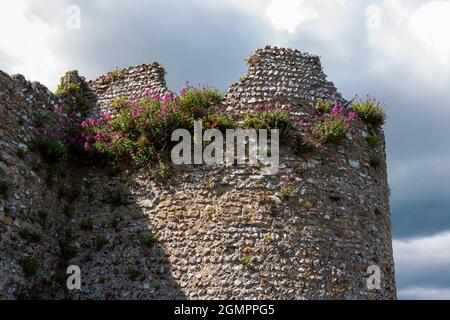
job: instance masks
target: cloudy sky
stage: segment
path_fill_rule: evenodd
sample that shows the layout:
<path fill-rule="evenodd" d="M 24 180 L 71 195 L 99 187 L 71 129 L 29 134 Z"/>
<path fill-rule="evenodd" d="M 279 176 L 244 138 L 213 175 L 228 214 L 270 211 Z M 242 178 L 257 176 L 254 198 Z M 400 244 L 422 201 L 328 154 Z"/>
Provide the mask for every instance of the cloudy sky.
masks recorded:
<path fill-rule="evenodd" d="M 171 88 L 178 90 L 187 81 L 211 85 L 224 89 L 247 71 L 243 58 L 266 44 L 291 47 L 320 55 L 326 73 L 346 97 L 362 94 L 370 94 L 383 100 L 388 105 L 389 119 L 386 127 L 390 183 L 393 190 L 391 203 L 398 290 L 399 297 L 405 299 L 450 299 L 450 35 L 450 1 L 394 0 L 180 0 L 100 0 L 92 1 L 2 0 L 0 4 L 0 69 L 12 74 L 19 72 L 54 89 L 61 74 L 70 69 L 77 69 L 90 80 L 114 68 L 159 61 L 168 71 L 167 80 Z M 67 28 L 75 26 L 72 4 L 81 9 L 81 29 Z"/>

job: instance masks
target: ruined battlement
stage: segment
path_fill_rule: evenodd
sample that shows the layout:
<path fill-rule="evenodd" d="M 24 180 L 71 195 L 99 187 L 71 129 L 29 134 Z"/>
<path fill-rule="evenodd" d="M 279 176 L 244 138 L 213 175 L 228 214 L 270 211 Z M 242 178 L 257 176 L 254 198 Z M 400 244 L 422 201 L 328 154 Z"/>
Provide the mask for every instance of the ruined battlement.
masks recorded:
<path fill-rule="evenodd" d="M 343 141 L 337 144 L 327 144 L 311 152 L 299 155 L 286 148 L 281 149 L 279 174 L 263 177 L 258 168 L 246 166 L 185 166 L 179 168 L 169 182 L 161 183 L 140 170 L 126 170 L 114 175 L 100 166 L 82 166 L 76 163 L 53 167 L 46 166 L 41 155 L 35 152 L 33 141 L 59 125 L 46 116 L 62 101 L 42 85 L 0 72 L 0 165 L 2 181 L 0 199 L 0 299 L 35 298 L 68 299 L 396 299 L 384 133 L 382 128 L 374 128 L 358 119 Z M 254 105 L 281 103 L 303 120 L 310 121 L 316 117 L 315 102 L 320 99 L 345 101 L 333 84 L 327 80 L 318 57 L 292 49 L 265 47 L 248 58 L 249 72 L 237 83 L 231 85 L 222 102 L 232 112 L 245 113 Z M 93 81 L 86 81 L 81 77 L 62 80 L 81 84 L 86 100 L 87 112 L 95 113 L 110 110 L 113 99 L 123 96 L 141 98 L 147 89 L 162 95 L 170 91 L 166 85 L 164 68 L 155 63 L 113 71 Z M 76 264 L 82 271 L 82 290 L 69 291 L 65 289 L 65 267 Z M 296 194 L 289 198 L 283 196 L 280 186 L 287 175 L 305 181 Z M 370 290 L 366 284 L 368 266 L 374 265 L 381 269 L 381 290 Z M 368 145 L 367 136 L 380 136 L 380 144 L 375 147 Z"/>

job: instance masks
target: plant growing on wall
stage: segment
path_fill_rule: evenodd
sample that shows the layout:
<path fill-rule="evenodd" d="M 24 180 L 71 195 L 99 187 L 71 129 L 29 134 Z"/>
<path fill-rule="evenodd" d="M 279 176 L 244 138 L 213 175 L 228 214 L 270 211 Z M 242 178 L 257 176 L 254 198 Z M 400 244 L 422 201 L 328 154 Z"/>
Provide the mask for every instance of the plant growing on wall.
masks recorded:
<path fill-rule="evenodd" d="M 354 103 L 351 107 L 366 124 L 371 125 L 376 128 L 380 127 L 385 124 L 386 118 L 386 114 L 383 106 L 380 102 L 375 99 L 371 99 L 368 96 L 366 100 L 360 99 Z"/>

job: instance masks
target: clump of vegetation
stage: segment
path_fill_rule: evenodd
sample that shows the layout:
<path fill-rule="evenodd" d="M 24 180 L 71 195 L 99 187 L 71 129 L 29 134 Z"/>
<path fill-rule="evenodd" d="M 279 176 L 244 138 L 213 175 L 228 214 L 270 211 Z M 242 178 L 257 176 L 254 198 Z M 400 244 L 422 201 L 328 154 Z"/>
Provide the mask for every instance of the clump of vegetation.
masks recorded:
<path fill-rule="evenodd" d="M 328 142 L 335 143 L 339 142 L 345 138 L 348 131 L 348 123 L 344 119 L 338 118 L 327 118 L 317 124 L 315 130 L 315 134 L 320 142 Z"/>
<path fill-rule="evenodd" d="M 275 235 L 272 233 L 270 234 L 269 234 L 265 237 L 267 241 L 272 242 L 274 242 L 276 239 Z"/>
<path fill-rule="evenodd" d="M 114 187 L 107 186 L 104 190 L 105 195 L 103 201 L 110 204 L 114 206 L 119 206 L 126 205 L 129 203 L 124 189 L 122 186 L 117 186 L 113 188 Z"/>
<path fill-rule="evenodd" d="M 43 232 L 30 226 L 26 226 L 19 231 L 19 235 L 23 238 L 27 240 L 35 242 L 39 242 L 42 240 L 43 236 Z"/>
<path fill-rule="evenodd" d="M 244 75 L 240 77 L 239 80 L 240 83 L 244 83 L 248 78 L 248 76 L 246 75 Z"/>
<path fill-rule="evenodd" d="M 85 95 L 85 89 L 82 82 L 80 82 L 79 78 L 78 71 L 74 70 L 66 73 L 61 79 L 61 83 L 58 87 L 54 95 L 59 98 L 64 100 L 64 108 L 68 115 L 72 118 L 74 117 L 76 113 L 81 112 L 81 114 L 85 114 L 88 109 L 87 99 Z"/>
<path fill-rule="evenodd" d="M 295 196 L 296 195 L 298 191 L 298 187 L 293 185 L 289 185 L 291 186 L 282 186 L 279 191 L 280 195 L 280 197 L 284 200 L 288 200 Z"/>
<path fill-rule="evenodd" d="M 203 130 L 214 129 L 220 130 L 222 132 L 226 132 L 227 129 L 232 129 L 236 127 L 236 123 L 234 119 L 230 117 L 220 114 L 210 114 L 208 115 L 202 119 L 202 122 Z"/>
<path fill-rule="evenodd" d="M 334 105 L 334 102 L 330 100 L 320 99 L 316 102 L 316 103 L 315 107 L 316 111 L 323 114 L 331 112 Z"/>
<path fill-rule="evenodd" d="M 367 100 L 362 100 L 355 102 L 352 106 L 352 108 L 365 123 L 371 125 L 375 127 L 380 127 L 385 124 L 386 118 L 386 114 L 384 108 L 381 103 L 376 100 L 367 98 Z"/>
<path fill-rule="evenodd" d="M 297 181 L 296 177 L 290 176 L 286 176 L 283 180 L 281 184 L 279 192 L 280 196 L 283 200 L 288 200 L 292 198 L 297 194 L 299 190 L 301 185 L 303 185 L 303 180 Z"/>
<path fill-rule="evenodd" d="M 78 248 L 73 244 L 73 239 L 72 235 L 70 231 L 65 231 L 62 239 L 59 244 L 61 253 L 61 258 L 63 261 L 67 261 L 71 259 L 76 256 L 78 252 Z"/>
<path fill-rule="evenodd" d="M 255 55 L 251 55 L 245 58 L 245 63 L 246 61 L 247 66 L 249 66 L 249 67 L 255 64 L 260 61 L 260 59 L 257 55 L 253 54 Z"/>
<path fill-rule="evenodd" d="M 80 229 L 84 231 L 92 231 L 94 228 L 94 220 L 91 218 L 85 218 L 80 221 Z"/>
<path fill-rule="evenodd" d="M 366 140 L 370 147 L 375 148 L 379 147 L 381 142 L 381 140 L 379 136 L 375 135 L 370 135 L 366 137 Z"/>
<path fill-rule="evenodd" d="M 309 211 L 313 210 L 314 208 L 314 206 L 312 202 L 308 201 L 307 201 L 305 205 L 306 210 Z"/>
<path fill-rule="evenodd" d="M 374 168 L 376 168 L 380 167 L 382 163 L 381 159 L 378 155 L 374 155 L 370 157 L 369 161 L 369 165 Z"/>
<path fill-rule="evenodd" d="M 111 218 L 111 226 L 115 228 L 117 228 L 119 224 L 119 223 L 123 221 L 123 216 L 117 213 L 115 213 Z"/>
<path fill-rule="evenodd" d="M 245 128 L 251 128 L 256 130 L 265 129 L 269 130 L 276 129 L 280 130 L 280 136 L 286 135 L 291 127 L 291 121 L 290 117 L 288 113 L 282 110 L 276 110 L 253 114 L 246 117 L 245 122 Z"/>
<path fill-rule="evenodd" d="M 219 104 L 223 97 L 222 93 L 217 89 L 205 87 L 201 88 L 195 88 L 191 86 L 187 85 L 185 89 L 182 90 L 180 96 L 176 99 L 176 103 L 180 108 L 182 112 L 188 113 L 192 113 L 193 116 L 198 118 L 210 113 L 208 112 L 210 107 Z"/>
<path fill-rule="evenodd" d="M 241 263 L 244 265 L 249 265 L 253 262 L 254 258 L 251 256 L 245 256 L 247 257 L 243 257 L 241 260 Z"/>
<path fill-rule="evenodd" d="M 107 78 L 112 81 L 118 79 L 120 75 L 120 70 L 118 69 L 111 71 L 107 73 Z"/>
<path fill-rule="evenodd" d="M 157 181 L 165 181 L 167 180 L 172 176 L 173 172 L 173 167 L 168 164 L 162 161 L 159 161 L 155 166 L 151 168 L 149 174 L 151 178 Z"/>
<path fill-rule="evenodd" d="M 126 108 L 129 102 L 128 98 L 124 96 L 120 96 L 122 97 L 115 98 L 111 103 L 111 105 L 114 109 L 119 110 Z"/>
<path fill-rule="evenodd" d="M 122 97 L 113 101 L 114 115 L 104 113 L 101 118 L 97 119 L 90 118 L 81 124 L 84 132 L 84 149 L 99 152 L 107 156 L 113 162 L 121 162 L 129 160 L 137 166 L 147 166 L 152 167 L 160 161 L 164 161 L 170 153 L 171 148 L 174 144 L 171 140 L 172 132 L 177 129 L 186 129 L 192 132 L 195 120 L 204 120 L 205 126 L 222 130 L 232 126 L 232 122 L 227 117 L 216 114 L 216 107 L 223 97 L 218 90 L 204 87 L 199 89 L 189 86 L 182 90 L 180 95 L 168 94 L 162 97 L 155 93 L 149 91 L 145 93 L 145 97 L 138 101 L 130 101 Z"/>
<path fill-rule="evenodd" d="M 96 237 L 94 241 L 94 245 L 97 251 L 98 251 L 102 250 L 105 245 L 107 245 L 108 241 L 106 237 L 100 235 Z"/>
<path fill-rule="evenodd" d="M 156 243 L 158 240 L 158 236 L 152 233 L 147 233 L 142 235 L 141 236 L 141 240 L 144 245 L 149 247 Z"/>
<path fill-rule="evenodd" d="M 0 195 L 1 195 L 6 199 L 10 197 L 13 192 L 14 188 L 14 184 L 7 180 L 6 175 L 4 171 L 0 169 Z"/>
<path fill-rule="evenodd" d="M 55 92 L 55 96 L 63 98 L 67 98 L 69 95 L 74 94 L 75 94 L 81 90 L 81 88 L 80 84 L 76 83 L 68 83 L 68 84 L 64 86 L 60 84 Z"/>
<path fill-rule="evenodd" d="M 314 130 L 314 134 L 317 139 L 321 142 L 330 143 L 337 143 L 345 138 L 350 128 L 350 123 L 354 120 L 357 115 L 355 112 L 351 112 L 347 117 L 345 114 L 345 108 L 335 105 L 332 109 L 330 113 L 325 115 L 322 120 L 317 123 Z"/>
<path fill-rule="evenodd" d="M 43 127 L 48 124 L 54 119 L 52 114 L 49 111 L 45 110 L 38 110 L 36 114 L 36 116 L 34 120 L 35 126 L 39 128 Z"/>
<path fill-rule="evenodd" d="M 39 265 L 39 261 L 37 257 L 35 256 L 31 256 L 33 257 L 29 257 L 23 258 L 20 262 L 20 264 L 24 273 L 26 277 L 31 277 L 36 275 Z"/>
<path fill-rule="evenodd" d="M 46 163 L 53 164 L 57 163 L 65 158 L 67 154 L 67 149 L 64 143 L 60 140 L 56 139 L 52 139 L 48 137 L 44 137 L 35 141 L 35 147 L 41 154 L 43 159 Z"/>

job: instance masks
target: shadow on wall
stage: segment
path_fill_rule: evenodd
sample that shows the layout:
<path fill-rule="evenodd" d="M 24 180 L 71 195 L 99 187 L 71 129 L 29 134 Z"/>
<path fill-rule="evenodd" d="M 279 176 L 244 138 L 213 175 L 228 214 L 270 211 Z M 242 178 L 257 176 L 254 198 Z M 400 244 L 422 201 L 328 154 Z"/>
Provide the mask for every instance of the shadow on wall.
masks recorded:
<path fill-rule="evenodd" d="M 74 212 L 74 217 L 68 218 L 67 225 L 70 229 L 73 239 L 70 245 L 75 245 L 79 250 L 73 258 L 67 261 L 67 265 L 76 265 L 80 267 L 82 275 L 81 282 L 81 290 L 67 291 L 65 298 L 78 299 L 149 299 L 153 300 L 166 299 L 187 299 L 173 276 L 171 264 L 168 258 L 170 254 L 161 242 L 155 229 L 150 226 L 149 215 L 141 206 L 150 205 L 152 196 L 148 194 L 146 200 L 139 198 L 142 193 L 151 192 L 144 188 L 136 188 L 135 183 L 136 176 L 122 174 L 112 177 L 104 173 L 104 169 L 86 168 L 83 177 L 79 177 L 79 170 L 72 170 L 71 187 L 80 190 L 79 197 L 75 202 L 71 203 L 66 198 L 61 201 Z"/>

